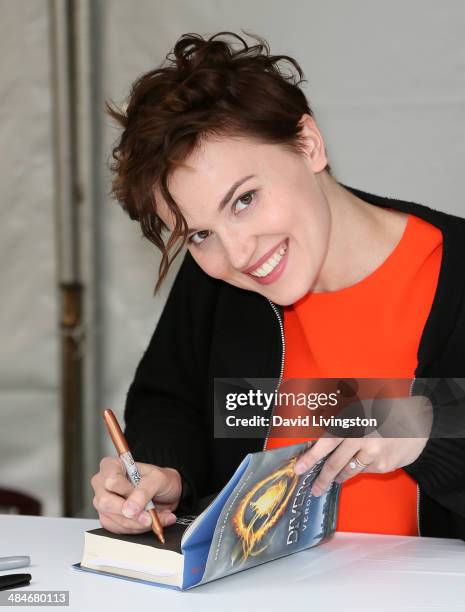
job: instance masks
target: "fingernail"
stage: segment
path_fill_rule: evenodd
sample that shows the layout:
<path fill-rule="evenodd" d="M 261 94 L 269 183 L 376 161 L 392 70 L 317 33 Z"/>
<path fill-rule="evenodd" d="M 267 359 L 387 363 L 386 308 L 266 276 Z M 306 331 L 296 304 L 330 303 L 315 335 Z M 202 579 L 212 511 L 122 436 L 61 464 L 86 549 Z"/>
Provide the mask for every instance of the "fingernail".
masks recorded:
<path fill-rule="evenodd" d="M 140 509 L 138 505 L 131 501 L 126 501 L 123 507 L 122 511 L 124 516 L 128 518 L 132 518 L 133 517 L 140 512 Z"/>
<path fill-rule="evenodd" d="M 138 519 L 141 524 L 148 527 L 149 526 L 153 523 L 152 522 L 151 518 L 148 513 L 144 512 L 139 517 L 139 519 Z"/>
<path fill-rule="evenodd" d="M 294 470 L 297 475 L 299 475 L 303 474 L 306 470 L 307 469 L 304 463 L 297 463 L 295 466 Z"/>

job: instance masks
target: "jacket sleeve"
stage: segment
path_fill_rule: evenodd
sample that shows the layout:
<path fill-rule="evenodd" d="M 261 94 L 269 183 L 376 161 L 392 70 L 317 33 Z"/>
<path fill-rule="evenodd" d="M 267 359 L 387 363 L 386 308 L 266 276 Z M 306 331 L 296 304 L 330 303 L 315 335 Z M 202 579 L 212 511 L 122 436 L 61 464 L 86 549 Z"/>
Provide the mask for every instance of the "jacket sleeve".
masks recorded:
<path fill-rule="evenodd" d="M 199 497 L 203 494 L 208 476 L 208 453 L 205 426 L 206 397 L 211 330 L 219 282 L 207 276 L 187 253 L 176 278 L 157 326 L 148 346 L 137 368 L 134 379 L 129 389 L 124 414 L 126 427 L 125 434 L 135 460 L 160 466 L 175 468 L 180 472 L 183 484 L 183 493 L 178 511 L 190 513 L 194 511 Z"/>
<path fill-rule="evenodd" d="M 422 394 L 430 399 L 433 407 L 433 422 L 431 434 L 425 448 L 415 462 L 404 468 L 407 473 L 413 477 L 427 494 L 443 506 L 457 514 L 461 517 L 465 517 L 465 379 L 441 378 L 417 379 L 415 387 L 415 394 Z"/>

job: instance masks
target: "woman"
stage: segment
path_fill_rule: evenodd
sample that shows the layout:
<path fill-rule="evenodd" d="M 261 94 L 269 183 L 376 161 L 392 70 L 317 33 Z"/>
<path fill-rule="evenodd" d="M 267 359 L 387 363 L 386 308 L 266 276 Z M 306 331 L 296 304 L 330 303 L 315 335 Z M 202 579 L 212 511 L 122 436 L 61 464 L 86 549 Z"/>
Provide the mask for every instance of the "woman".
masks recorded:
<path fill-rule="evenodd" d="M 462 405 L 438 376 L 461 376 L 465 334 L 464 283 L 462 269 L 465 221 L 423 206 L 375 196 L 342 185 L 332 176 L 322 136 L 294 73 L 303 74 L 293 58 L 271 55 L 264 41 L 250 47 L 236 35 L 224 33 L 206 40 L 194 34 L 181 37 L 164 66 L 143 76 L 134 84 L 125 113 L 108 108 L 124 129 L 114 153 L 114 192 L 132 219 L 139 220 L 144 234 L 163 252 L 157 288 L 167 273 L 172 253 L 187 244 L 187 252 L 158 325 L 129 390 L 125 414 L 127 438 L 143 475 L 137 490 L 125 478 L 119 459 L 105 457 L 91 483 L 95 490 L 94 504 L 103 526 L 112 531 L 134 533 L 147 530 L 151 520 L 143 508 L 153 496 L 164 526 L 175 522 L 175 511 L 192 510 L 200 496 L 212 494 L 223 486 L 246 453 L 264 448 L 264 439 L 216 439 L 213 434 L 213 378 L 364 377 L 435 378 L 435 385 L 414 386 L 414 396 L 399 398 L 406 412 L 426 403 L 434 412 L 433 428 L 418 438 L 322 438 L 301 458 L 295 470 L 302 472 L 333 451 L 312 490 L 319 496 L 334 480 L 345 482 L 341 497 L 339 530 L 464 537 L 465 446 L 461 438 L 437 439 L 444 418 L 456 419 Z M 280 444 L 264 431 L 266 449 Z M 295 73 L 283 71 L 286 63 Z M 165 245 L 165 229 L 171 232 Z"/>

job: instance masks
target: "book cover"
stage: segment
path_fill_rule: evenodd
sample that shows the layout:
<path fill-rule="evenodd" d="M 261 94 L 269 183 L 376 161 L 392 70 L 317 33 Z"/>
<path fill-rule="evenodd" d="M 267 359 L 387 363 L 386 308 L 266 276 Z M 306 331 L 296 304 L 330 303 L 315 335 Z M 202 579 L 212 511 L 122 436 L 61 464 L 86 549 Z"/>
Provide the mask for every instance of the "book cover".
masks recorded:
<path fill-rule="evenodd" d="M 208 507 L 197 518 L 179 519 L 175 525 L 164 530 L 167 544 L 164 548 L 151 533 L 134 536 L 113 534 L 100 529 L 87 532 L 83 558 L 79 568 L 184 590 L 317 545 L 334 534 L 337 518 L 339 486 L 334 483 L 322 497 L 313 497 L 310 492 L 312 485 L 323 465 L 323 460 L 303 475 L 297 476 L 293 469 L 298 456 L 308 449 L 311 443 L 304 443 L 247 455 L 227 484 Z"/>

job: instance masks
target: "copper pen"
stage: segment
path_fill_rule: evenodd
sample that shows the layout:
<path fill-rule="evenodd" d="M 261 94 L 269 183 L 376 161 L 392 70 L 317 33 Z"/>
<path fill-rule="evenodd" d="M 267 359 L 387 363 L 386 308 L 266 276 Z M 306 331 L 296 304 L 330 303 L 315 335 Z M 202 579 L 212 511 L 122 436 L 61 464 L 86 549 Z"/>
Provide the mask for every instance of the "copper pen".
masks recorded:
<path fill-rule="evenodd" d="M 119 456 L 125 467 L 129 479 L 134 486 L 138 485 L 141 478 L 135 462 L 132 456 L 127 442 L 112 409 L 105 409 L 103 415 L 103 417 L 111 438 Z M 163 528 L 161 524 L 154 505 L 152 501 L 149 501 L 146 506 L 145 509 L 152 518 L 152 529 L 154 533 L 158 538 L 162 544 L 166 544 L 163 533 Z"/>

